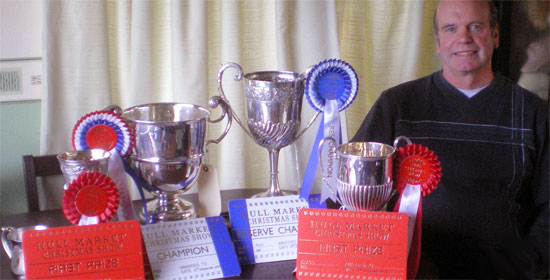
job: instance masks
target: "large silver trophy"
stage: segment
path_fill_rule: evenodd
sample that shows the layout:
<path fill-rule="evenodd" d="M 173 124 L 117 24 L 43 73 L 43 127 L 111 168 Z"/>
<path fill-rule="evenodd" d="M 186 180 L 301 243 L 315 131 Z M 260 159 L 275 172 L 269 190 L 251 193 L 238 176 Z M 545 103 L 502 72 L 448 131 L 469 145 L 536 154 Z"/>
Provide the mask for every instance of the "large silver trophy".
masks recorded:
<path fill-rule="evenodd" d="M 373 211 L 377 211 L 381 210 L 391 197 L 395 191 L 393 185 L 393 162 L 399 142 L 404 141 L 408 144 L 412 143 L 407 137 L 401 136 L 395 139 L 393 147 L 386 144 L 374 142 L 351 142 L 340 145 L 336 147 L 336 159 L 338 163 L 338 169 L 336 179 L 336 185 L 339 202 L 347 209 L 352 210 Z M 327 160 L 320 153 L 326 142 L 337 143 L 332 137 L 326 137 L 319 144 L 320 162 L 322 166 Z"/>
<path fill-rule="evenodd" d="M 244 78 L 243 87 L 246 100 L 247 122 L 245 127 L 237 114 L 233 113 L 233 118 L 256 143 L 268 150 L 270 162 L 270 185 L 268 191 L 255 195 L 255 197 L 269 197 L 287 195 L 291 193 L 280 190 L 278 178 L 278 159 L 280 149 L 292 143 L 312 125 L 318 115 L 317 113 L 300 132 L 302 100 L 304 93 L 304 87 L 305 75 L 293 72 L 279 71 L 266 71 L 243 74 L 242 68 L 238 64 L 230 62 L 221 66 L 218 73 L 218 89 L 220 94 L 229 105 L 228 100 L 222 88 L 222 79 L 224 71 L 230 68 L 235 68 L 238 72 L 234 79 L 236 82 Z"/>
<path fill-rule="evenodd" d="M 181 194 L 188 190 L 197 180 L 202 166 L 206 146 L 211 143 L 218 143 L 225 137 L 231 126 L 231 112 L 222 97 L 216 96 L 210 99 L 209 106 L 215 108 L 221 104 L 222 114 L 218 119 L 210 120 L 210 111 L 197 105 L 181 103 L 157 103 L 141 105 L 129 108 L 123 111 L 121 117 L 126 120 L 135 133 L 135 144 L 129 159 L 144 188 L 154 195 L 156 199 L 146 205 L 150 223 L 195 218 L 196 214 L 193 204 L 180 198 Z M 225 129 L 219 138 L 206 141 L 207 124 L 221 121 L 227 115 L 228 119 Z"/>

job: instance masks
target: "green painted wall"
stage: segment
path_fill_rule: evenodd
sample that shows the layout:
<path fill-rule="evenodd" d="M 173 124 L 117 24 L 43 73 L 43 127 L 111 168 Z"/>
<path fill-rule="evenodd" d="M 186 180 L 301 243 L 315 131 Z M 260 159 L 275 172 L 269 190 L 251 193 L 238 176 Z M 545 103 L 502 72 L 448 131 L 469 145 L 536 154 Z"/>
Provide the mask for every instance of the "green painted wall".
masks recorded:
<path fill-rule="evenodd" d="M 0 210 L 3 215 L 15 213 L 27 212 L 27 207 L 23 174 L 22 156 L 26 154 L 33 154 L 38 155 L 40 152 L 40 101 L 22 101 L 20 102 L 6 102 L 0 103 Z"/>

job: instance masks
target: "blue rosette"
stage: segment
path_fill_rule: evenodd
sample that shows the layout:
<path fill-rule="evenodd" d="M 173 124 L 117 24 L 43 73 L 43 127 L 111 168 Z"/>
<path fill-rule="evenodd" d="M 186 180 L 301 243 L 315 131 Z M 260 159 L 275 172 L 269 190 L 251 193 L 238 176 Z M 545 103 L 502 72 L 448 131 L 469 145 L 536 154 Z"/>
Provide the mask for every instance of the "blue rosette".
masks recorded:
<path fill-rule="evenodd" d="M 325 60 L 314 66 L 308 74 L 305 84 L 305 91 L 306 99 L 312 108 L 321 113 L 325 112 L 324 111 L 326 100 L 337 100 L 339 112 L 349 107 L 357 95 L 358 87 L 358 78 L 356 73 L 352 67 L 347 63 L 341 60 L 335 59 Z"/>
<path fill-rule="evenodd" d="M 122 157 L 127 155 L 135 143 L 135 138 L 133 133 L 126 122 L 119 116 L 110 111 L 96 111 L 86 115 L 79 120 L 73 128 L 72 139 L 73 150 L 81 150 L 98 148 L 110 151 L 116 150 Z"/>

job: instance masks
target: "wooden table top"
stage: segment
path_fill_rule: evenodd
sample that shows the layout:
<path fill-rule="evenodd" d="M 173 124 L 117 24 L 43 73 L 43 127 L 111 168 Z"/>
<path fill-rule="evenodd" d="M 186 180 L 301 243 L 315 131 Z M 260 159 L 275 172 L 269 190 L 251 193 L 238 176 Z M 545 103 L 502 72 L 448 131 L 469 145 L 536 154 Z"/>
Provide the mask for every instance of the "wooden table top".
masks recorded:
<path fill-rule="evenodd" d="M 71 226 L 70 222 L 66 219 L 60 208 L 53 210 L 47 210 L 36 212 L 23 213 L 0 216 L 0 225 L 7 226 L 20 227 L 38 225 L 45 225 L 49 227 Z M 241 266 L 242 272 L 240 276 L 232 279 L 295 279 L 292 272 L 295 268 L 296 260 L 283 261 Z M 227 202 L 235 199 L 250 198 L 253 194 L 265 191 L 264 189 L 237 189 L 233 190 L 225 190 L 221 191 L 222 207 L 222 216 L 227 216 Z M 2 250 L 0 266 L 1 272 L 0 279 L 15 279 L 11 271 L 10 265 L 11 261 L 3 249 Z M 183 196 L 186 200 L 193 202 L 196 206 L 198 201 L 197 194 L 188 194 Z M 140 205 L 139 200 L 134 203 Z"/>

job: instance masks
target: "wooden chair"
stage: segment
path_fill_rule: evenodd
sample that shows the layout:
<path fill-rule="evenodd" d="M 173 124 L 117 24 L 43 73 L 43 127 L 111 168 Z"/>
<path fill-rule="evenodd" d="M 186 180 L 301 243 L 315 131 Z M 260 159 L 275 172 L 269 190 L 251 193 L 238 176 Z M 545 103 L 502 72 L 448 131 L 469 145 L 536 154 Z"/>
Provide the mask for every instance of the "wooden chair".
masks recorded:
<path fill-rule="evenodd" d="M 23 157 L 23 162 L 25 186 L 28 207 L 28 211 L 31 212 L 40 211 L 38 195 L 38 190 L 37 177 L 53 176 L 62 174 L 59 163 L 57 159 L 57 155 L 43 155 L 41 156 L 25 155 Z"/>

